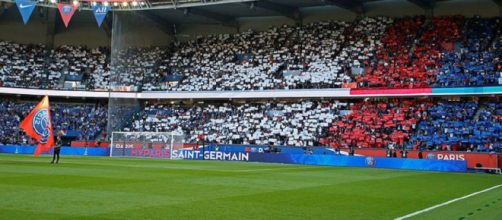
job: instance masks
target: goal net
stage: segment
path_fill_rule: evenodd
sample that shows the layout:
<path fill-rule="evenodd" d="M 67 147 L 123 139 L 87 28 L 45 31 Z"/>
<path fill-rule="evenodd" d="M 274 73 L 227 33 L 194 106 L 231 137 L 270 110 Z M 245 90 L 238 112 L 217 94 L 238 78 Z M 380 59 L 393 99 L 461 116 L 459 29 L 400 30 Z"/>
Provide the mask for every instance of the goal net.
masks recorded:
<path fill-rule="evenodd" d="M 175 150 L 182 150 L 184 143 L 184 135 L 177 134 L 169 132 L 113 132 L 111 137 L 110 152 L 110 157 L 142 157 L 159 158 L 172 159 L 172 152 Z"/>

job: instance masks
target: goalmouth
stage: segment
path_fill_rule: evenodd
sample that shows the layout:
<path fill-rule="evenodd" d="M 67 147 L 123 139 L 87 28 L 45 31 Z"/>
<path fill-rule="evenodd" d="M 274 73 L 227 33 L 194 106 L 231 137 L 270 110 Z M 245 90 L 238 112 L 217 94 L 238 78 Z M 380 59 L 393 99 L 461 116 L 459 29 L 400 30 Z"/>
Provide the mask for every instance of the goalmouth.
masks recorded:
<path fill-rule="evenodd" d="M 181 150 L 184 146 L 184 135 L 171 132 L 113 132 L 111 137 L 110 150 L 110 157 L 145 157 L 154 158 L 173 159 L 172 154 L 173 150 Z"/>

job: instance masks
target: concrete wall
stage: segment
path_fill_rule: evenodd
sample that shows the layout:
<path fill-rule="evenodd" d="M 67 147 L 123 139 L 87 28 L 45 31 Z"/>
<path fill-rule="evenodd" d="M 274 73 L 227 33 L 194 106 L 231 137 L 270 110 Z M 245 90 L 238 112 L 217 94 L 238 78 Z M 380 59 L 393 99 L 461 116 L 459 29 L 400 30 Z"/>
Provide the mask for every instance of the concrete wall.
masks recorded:
<path fill-rule="evenodd" d="M 230 34 L 237 33 L 237 29 L 236 27 L 220 25 L 221 24 L 183 24 L 185 25 L 180 25 L 177 29 L 176 39 L 180 41 L 183 41 L 197 38 L 197 36 L 201 36 L 217 34 Z"/>
<path fill-rule="evenodd" d="M 277 27 L 285 25 L 291 25 L 289 26 L 295 25 L 295 21 L 293 19 L 282 16 L 269 16 L 267 17 L 250 17 L 240 18 L 238 19 L 240 32 L 241 31 L 246 31 L 250 29 L 252 30 L 259 31 L 263 31 L 267 30 L 272 27 Z"/>
<path fill-rule="evenodd" d="M 17 8 L 14 4 L 10 4 L 10 8 L 9 6 L 8 9 L 1 8 L 0 10 L 5 10 L 0 16 L 0 40 L 7 41 L 14 41 L 20 43 L 45 43 L 46 41 L 45 35 L 46 37 L 47 28 L 44 14 L 39 12 L 40 11 L 37 7 L 33 12 L 30 22 L 25 26 L 23 22 L 20 14 Z"/>
<path fill-rule="evenodd" d="M 59 24 L 58 32 L 53 40 L 56 46 L 64 44 L 81 45 L 87 45 L 88 47 L 107 46 L 111 45 L 111 40 L 103 28 L 98 28 L 93 15 L 90 11 L 78 11 L 72 20 L 68 29 L 62 27 L 59 15 L 55 18 Z M 46 43 L 47 24 L 46 18 L 40 15 L 40 9 L 36 8 L 27 26 L 23 24 L 17 8 L 13 6 L 0 16 L 0 40 L 16 41 L 22 43 Z M 157 24 L 137 13 L 125 13 L 120 22 L 122 25 L 121 30 L 117 32 L 123 45 L 134 46 L 159 46 L 168 45 L 174 38 L 168 34 Z M 449 0 L 451 1 L 438 2 L 433 14 L 437 16 L 446 15 L 460 14 L 468 16 L 480 15 L 484 17 L 500 16 L 501 8 L 491 0 Z M 425 10 L 416 5 L 405 0 L 383 0 L 365 4 L 366 16 L 385 16 L 400 17 L 426 14 Z M 177 26 L 176 40 L 184 40 L 193 39 L 199 35 L 219 34 L 226 33 L 232 34 L 238 32 L 237 28 L 213 23 L 201 23 L 197 21 Z M 304 24 L 320 21 L 333 20 L 343 20 L 350 21 L 356 18 L 356 14 L 348 10 L 334 6 L 326 6 L 303 8 L 301 12 Z M 274 26 L 289 25 L 295 25 L 295 20 L 280 16 L 269 16 L 267 17 L 244 17 L 237 20 L 240 32 L 250 29 L 262 31 Z"/>
<path fill-rule="evenodd" d="M 500 16 L 500 7 L 492 0 L 449 0 L 451 1 L 439 2 L 437 3 L 434 12 L 434 16 L 449 15 L 454 15 L 459 14 L 463 15 L 467 17 L 477 16 L 478 15 L 484 17 L 489 17 Z"/>
<path fill-rule="evenodd" d="M 18 21 L 10 21 L 12 20 L 6 21 L 0 20 L 0 40 L 7 41 L 14 41 L 20 43 L 45 43 L 47 27 L 45 25 L 42 21 L 34 21 L 29 23 L 25 26 L 20 17 Z"/>
<path fill-rule="evenodd" d="M 156 24 L 149 19 L 139 14 L 135 13 L 119 13 L 114 16 L 112 41 L 121 41 L 123 46 L 138 46 L 142 47 L 153 46 L 163 46 L 167 45 L 171 42 L 173 38 Z"/>
<path fill-rule="evenodd" d="M 408 1 L 398 0 L 381 0 L 383 1 L 371 2 L 365 4 L 365 10 L 367 11 L 365 15 L 371 17 L 379 16 L 402 17 L 406 16 L 425 15 L 425 10 L 414 4 Z"/>
<path fill-rule="evenodd" d="M 327 6 L 323 7 L 313 7 L 302 9 L 301 11 L 303 18 L 303 24 L 307 24 L 319 21 L 340 20 L 347 21 L 351 21 L 355 19 L 356 18 L 356 14 L 348 10 L 334 6 Z"/>
<path fill-rule="evenodd" d="M 67 45 L 85 45 L 91 48 L 110 45 L 110 40 L 105 31 L 103 27 L 99 28 L 97 24 L 93 14 L 89 11 L 80 10 L 75 13 L 67 28 L 65 28 L 58 11 L 56 14 L 56 29 L 57 31 L 54 37 L 54 46 Z M 110 14 L 107 16 L 111 16 Z"/>
<path fill-rule="evenodd" d="M 111 46 L 111 39 L 107 34 L 103 26 L 99 28 L 94 17 L 90 11 L 78 11 L 71 20 L 68 28 L 65 28 L 58 13 L 56 17 L 56 33 L 54 37 L 54 46 L 65 45 L 84 45 L 92 48 L 102 46 Z M 121 38 L 121 42 L 125 45 L 130 46 L 162 46 L 167 45 L 174 39 L 149 20 L 134 13 L 122 16 L 113 24 L 121 26 L 118 28 L 114 27 L 117 31 L 116 39 Z M 47 43 L 47 29 L 48 25 L 45 17 L 40 17 L 36 8 L 28 24 L 24 25 L 16 7 L 13 7 L 4 15 L 0 19 L 0 40 L 17 42 L 22 43 Z M 112 17 L 112 14 L 107 15 Z"/>
<path fill-rule="evenodd" d="M 62 45 L 85 45 L 88 47 L 93 48 L 97 47 L 110 46 L 110 40 L 104 30 L 98 28 L 96 23 L 79 23 L 78 28 L 74 28 L 67 30 L 63 29 L 58 33 L 54 36 L 54 44 L 56 47 Z"/>

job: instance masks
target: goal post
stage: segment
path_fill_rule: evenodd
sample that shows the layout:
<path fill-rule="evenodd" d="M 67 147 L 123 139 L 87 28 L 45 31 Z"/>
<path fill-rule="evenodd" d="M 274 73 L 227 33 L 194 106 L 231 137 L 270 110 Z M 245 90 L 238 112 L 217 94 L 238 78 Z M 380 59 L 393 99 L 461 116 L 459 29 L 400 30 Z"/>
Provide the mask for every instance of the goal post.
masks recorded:
<path fill-rule="evenodd" d="M 181 150 L 184 146 L 184 135 L 171 132 L 113 132 L 111 137 L 110 150 L 110 157 L 144 157 L 157 158 L 172 159 L 172 152 L 175 150 Z"/>

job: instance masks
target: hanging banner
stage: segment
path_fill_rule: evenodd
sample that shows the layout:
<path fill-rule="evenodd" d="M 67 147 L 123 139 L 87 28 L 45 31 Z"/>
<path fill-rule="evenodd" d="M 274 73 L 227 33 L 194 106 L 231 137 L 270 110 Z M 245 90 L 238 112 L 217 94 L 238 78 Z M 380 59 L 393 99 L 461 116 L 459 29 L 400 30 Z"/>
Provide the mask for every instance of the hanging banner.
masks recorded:
<path fill-rule="evenodd" d="M 16 0 L 16 4 L 19 10 L 22 17 L 23 21 L 25 25 L 27 24 L 31 16 L 33 11 L 36 6 L 36 2 L 32 1 L 24 0 Z"/>
<path fill-rule="evenodd" d="M 65 25 L 65 27 L 68 27 L 68 25 L 77 8 L 78 8 L 78 5 L 59 3 L 58 2 L 57 6 L 59 10 L 60 14 Z"/>
<path fill-rule="evenodd" d="M 111 6 L 98 5 L 94 5 L 96 6 L 93 6 L 93 10 L 95 17 L 96 20 L 98 24 L 98 27 L 102 27 L 101 26 L 108 12 L 109 11 L 111 10 Z"/>

